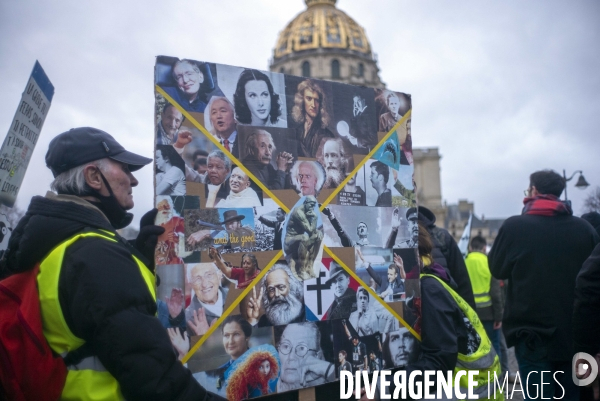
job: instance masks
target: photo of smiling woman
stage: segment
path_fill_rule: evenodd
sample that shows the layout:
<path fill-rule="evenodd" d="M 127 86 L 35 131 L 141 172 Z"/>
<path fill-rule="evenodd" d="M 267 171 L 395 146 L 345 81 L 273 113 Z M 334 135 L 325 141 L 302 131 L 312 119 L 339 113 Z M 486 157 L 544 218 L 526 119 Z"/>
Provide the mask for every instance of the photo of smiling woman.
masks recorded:
<path fill-rule="evenodd" d="M 185 171 L 185 164 L 183 160 L 173 147 L 169 145 L 157 145 L 155 154 L 156 176 L 156 195 L 163 195 L 182 196 L 186 194 Z"/>
<path fill-rule="evenodd" d="M 233 96 L 236 119 L 241 124 L 256 126 L 279 127 L 287 127 L 287 121 L 282 116 L 280 100 L 280 96 L 275 92 L 271 81 L 267 75 L 260 71 L 252 69 L 244 69 L 240 75 L 235 92 Z"/>
<path fill-rule="evenodd" d="M 215 264 L 228 279 L 237 281 L 237 288 L 240 289 L 246 288 L 260 272 L 257 259 L 255 255 L 251 253 L 244 253 L 242 256 L 241 267 L 235 267 L 225 262 L 216 248 L 210 246 L 209 251 L 209 255 Z"/>

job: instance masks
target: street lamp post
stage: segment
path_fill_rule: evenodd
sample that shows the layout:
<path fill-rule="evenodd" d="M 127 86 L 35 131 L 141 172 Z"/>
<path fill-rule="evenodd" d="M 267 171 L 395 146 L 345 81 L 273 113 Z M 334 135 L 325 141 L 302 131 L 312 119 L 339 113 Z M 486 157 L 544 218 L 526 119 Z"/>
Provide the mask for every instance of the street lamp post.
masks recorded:
<path fill-rule="evenodd" d="M 574 186 L 580 189 L 584 189 L 587 188 L 590 184 L 586 181 L 583 175 L 583 172 L 580 170 L 575 171 L 569 178 L 566 177 L 566 173 L 564 169 L 563 170 L 563 177 L 565 181 L 565 201 L 567 201 L 568 200 L 567 195 L 567 182 L 569 181 L 578 173 L 580 174 L 577 182 Z"/>

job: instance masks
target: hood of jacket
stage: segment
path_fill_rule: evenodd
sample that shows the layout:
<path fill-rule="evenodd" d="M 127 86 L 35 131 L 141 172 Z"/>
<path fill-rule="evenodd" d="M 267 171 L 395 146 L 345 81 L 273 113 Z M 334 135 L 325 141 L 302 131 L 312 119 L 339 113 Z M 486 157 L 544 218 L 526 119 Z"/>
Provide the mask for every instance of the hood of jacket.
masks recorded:
<path fill-rule="evenodd" d="M 427 228 L 435 227 L 436 218 L 433 212 L 427 208 L 423 206 L 418 206 L 418 218 Z"/>
<path fill-rule="evenodd" d="M 34 267 L 36 263 L 40 261 L 58 244 L 86 228 L 101 229 L 115 231 L 105 216 L 100 210 L 81 198 L 69 195 L 57 195 L 49 191 L 45 197 L 39 196 L 33 197 L 26 213 L 14 230 L 9 240 L 8 247 L 0 261 L 0 279 L 12 274 L 28 270 Z"/>

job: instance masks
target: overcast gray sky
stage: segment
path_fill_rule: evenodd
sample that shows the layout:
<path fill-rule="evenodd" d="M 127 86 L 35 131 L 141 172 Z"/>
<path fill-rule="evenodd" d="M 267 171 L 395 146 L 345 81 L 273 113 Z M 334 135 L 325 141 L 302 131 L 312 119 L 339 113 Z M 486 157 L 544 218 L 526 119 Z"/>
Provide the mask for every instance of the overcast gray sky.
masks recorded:
<path fill-rule="evenodd" d="M 577 215 L 581 215 L 584 199 L 600 181 L 599 143 L 600 105 L 600 2 L 596 0 L 504 0 L 420 1 L 392 0 L 338 0 L 337 6 L 363 26 L 378 57 L 381 77 L 390 89 L 413 94 L 413 144 L 417 147 L 440 147 L 443 198 L 451 204 L 465 198 L 475 202 L 475 213 L 489 217 L 507 217 L 520 212 L 529 174 L 537 169 L 550 168 L 569 173 L 581 169 L 592 186 L 581 192 L 570 181 L 568 194 Z M 153 137 L 153 68 L 155 55 L 168 55 L 266 70 L 279 32 L 305 7 L 304 0 L 266 0 L 172 1 L 135 0 L 119 1 L 51 1 L 7 0 L 0 2 L 0 135 L 4 136 L 8 129 L 35 60 L 39 60 L 55 87 L 54 99 L 17 201 L 17 207 L 26 208 L 32 195 L 45 194 L 52 177 L 43 160 L 50 138 L 70 128 L 87 125 L 100 128 L 114 135 L 126 148 L 151 157 Z M 152 167 L 146 167 L 137 174 L 140 184 L 134 192 L 136 220 L 152 206 Z"/>

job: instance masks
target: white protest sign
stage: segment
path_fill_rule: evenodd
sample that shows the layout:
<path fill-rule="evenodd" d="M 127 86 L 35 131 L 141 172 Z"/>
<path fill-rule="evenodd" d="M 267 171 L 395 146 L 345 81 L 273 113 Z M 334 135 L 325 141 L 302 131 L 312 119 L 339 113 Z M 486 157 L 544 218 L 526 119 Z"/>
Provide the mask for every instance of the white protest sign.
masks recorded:
<path fill-rule="evenodd" d="M 54 88 L 40 64 L 36 61 L 29 80 L 23 93 L 14 118 L 0 150 L 0 203 L 9 207 L 13 207 L 31 157 L 51 103 L 54 92 Z"/>

